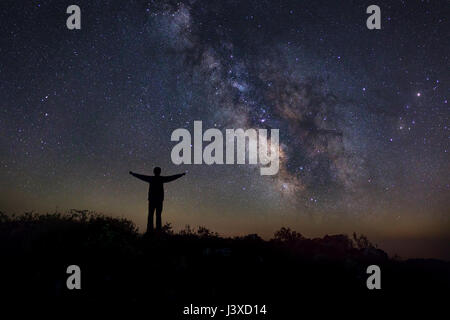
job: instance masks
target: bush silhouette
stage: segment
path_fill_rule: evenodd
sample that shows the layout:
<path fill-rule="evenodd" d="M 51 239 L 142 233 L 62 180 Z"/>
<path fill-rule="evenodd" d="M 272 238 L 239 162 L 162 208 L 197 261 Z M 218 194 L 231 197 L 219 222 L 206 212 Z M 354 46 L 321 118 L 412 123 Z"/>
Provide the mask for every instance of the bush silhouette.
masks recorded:
<path fill-rule="evenodd" d="M 367 265 L 378 264 L 383 271 L 384 297 L 395 297 L 400 292 L 416 293 L 421 290 L 434 291 L 449 288 L 449 263 L 442 261 L 390 259 L 385 252 L 377 248 L 363 235 L 327 235 L 322 238 L 308 239 L 286 226 L 275 232 L 273 239 L 265 240 L 255 234 L 251 234 L 232 238 L 223 237 L 203 226 L 196 229 L 189 226 L 175 233 L 170 223 L 166 223 L 160 232 L 146 236 L 141 235 L 134 223 L 124 218 L 115 218 L 85 210 L 72 210 L 66 213 L 39 214 L 31 212 L 18 216 L 8 215 L 0 212 L 0 251 L 2 262 L 0 270 L 6 277 L 2 285 L 9 298 L 33 301 L 54 301 L 60 303 L 89 303 L 144 305 L 151 303 L 153 309 L 163 309 L 168 319 L 167 310 L 179 314 L 177 307 L 197 301 L 229 302 L 230 298 L 247 303 L 270 303 L 274 305 L 296 305 L 297 300 L 317 302 L 314 297 L 319 296 L 323 299 L 336 299 L 340 296 L 355 299 L 366 299 L 368 291 L 365 285 Z M 78 292 L 68 291 L 65 286 L 67 265 L 79 264 L 83 275 L 83 289 Z"/>

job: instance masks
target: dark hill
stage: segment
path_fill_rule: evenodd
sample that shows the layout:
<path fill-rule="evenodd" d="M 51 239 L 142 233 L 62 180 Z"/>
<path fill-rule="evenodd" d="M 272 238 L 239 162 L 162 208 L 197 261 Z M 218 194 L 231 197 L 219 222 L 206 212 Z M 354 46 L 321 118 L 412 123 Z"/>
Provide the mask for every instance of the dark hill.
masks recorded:
<path fill-rule="evenodd" d="M 92 306 L 103 308 L 127 306 L 148 308 L 150 314 L 163 313 L 165 319 L 182 318 L 183 307 L 192 304 L 205 305 L 248 304 L 266 305 L 268 315 L 263 319 L 279 319 L 283 313 L 295 314 L 318 307 L 317 312 L 331 312 L 334 307 L 345 303 L 354 306 L 369 306 L 397 303 L 400 299 L 436 296 L 441 297 L 448 296 L 450 280 L 449 263 L 437 260 L 401 260 L 389 258 L 385 252 L 375 247 L 364 236 L 328 235 L 322 238 L 309 239 L 285 227 L 275 233 L 273 239 L 266 241 L 255 234 L 233 238 L 224 238 L 202 227 L 194 230 L 188 227 L 179 233 L 173 233 L 168 223 L 163 232 L 146 236 L 139 234 L 134 224 L 128 220 L 109 217 L 85 211 L 72 211 L 67 214 L 28 214 L 10 217 L 0 213 L 0 242 L 3 302 L 6 298 L 16 302 L 65 305 Z M 366 286 L 366 268 L 373 263 L 381 267 L 382 290 L 368 290 Z M 66 267 L 77 264 L 81 268 L 82 290 L 67 290 L 66 285 Z"/>

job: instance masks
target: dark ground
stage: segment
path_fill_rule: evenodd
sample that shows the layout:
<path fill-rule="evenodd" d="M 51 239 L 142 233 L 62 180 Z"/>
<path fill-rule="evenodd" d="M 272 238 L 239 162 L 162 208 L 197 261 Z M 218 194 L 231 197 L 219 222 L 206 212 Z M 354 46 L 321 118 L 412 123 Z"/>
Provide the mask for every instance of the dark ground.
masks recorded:
<path fill-rule="evenodd" d="M 426 304 L 435 310 L 448 301 L 450 285 L 450 262 L 436 260 L 401 260 L 388 257 L 386 253 L 374 246 L 363 236 L 336 235 L 313 239 L 306 239 L 296 232 L 283 228 L 268 242 L 254 234 L 236 238 L 223 238 L 201 227 L 195 230 L 187 228 L 175 235 L 167 224 L 164 232 L 147 236 L 140 235 L 133 223 L 127 220 L 108 217 L 84 211 L 73 211 L 67 214 L 27 215 L 15 217 L 0 214 L 0 238 L 2 303 L 14 302 L 24 306 L 38 304 L 43 310 L 56 306 L 80 309 L 86 308 L 112 311 L 116 309 L 147 310 L 146 319 L 206 319 L 210 316 L 183 316 L 183 307 L 191 305 L 224 307 L 228 304 L 266 305 L 267 315 L 235 316 L 227 319 L 299 319 L 307 313 L 334 315 L 352 311 L 361 315 L 392 313 L 394 307 L 400 314 Z M 66 267 L 74 264 L 81 267 L 81 290 L 67 290 L 66 285 Z M 368 290 L 366 286 L 366 268 L 374 263 L 381 268 L 381 290 Z"/>

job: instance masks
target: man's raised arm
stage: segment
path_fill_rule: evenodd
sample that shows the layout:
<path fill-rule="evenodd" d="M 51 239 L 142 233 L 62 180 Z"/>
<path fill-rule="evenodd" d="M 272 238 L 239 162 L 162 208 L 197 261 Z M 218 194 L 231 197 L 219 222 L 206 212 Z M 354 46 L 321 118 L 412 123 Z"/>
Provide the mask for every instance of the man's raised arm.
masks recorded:
<path fill-rule="evenodd" d="M 178 174 L 170 176 L 165 176 L 163 177 L 163 181 L 164 183 L 169 182 L 170 182 L 179 178 L 185 175 L 187 173 L 180 173 L 182 174 Z"/>
<path fill-rule="evenodd" d="M 151 178 L 151 176 L 143 175 L 135 173 L 131 171 L 129 171 L 130 174 L 135 177 L 146 182 L 150 182 Z"/>

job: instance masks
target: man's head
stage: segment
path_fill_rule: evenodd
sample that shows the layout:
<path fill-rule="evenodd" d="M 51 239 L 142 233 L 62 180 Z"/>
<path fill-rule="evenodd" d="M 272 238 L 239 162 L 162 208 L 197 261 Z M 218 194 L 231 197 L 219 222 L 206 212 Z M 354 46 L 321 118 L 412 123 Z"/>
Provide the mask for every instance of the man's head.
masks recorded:
<path fill-rule="evenodd" d="M 161 168 L 159 167 L 155 167 L 153 170 L 154 175 L 156 176 L 160 176 L 161 170 Z"/>

